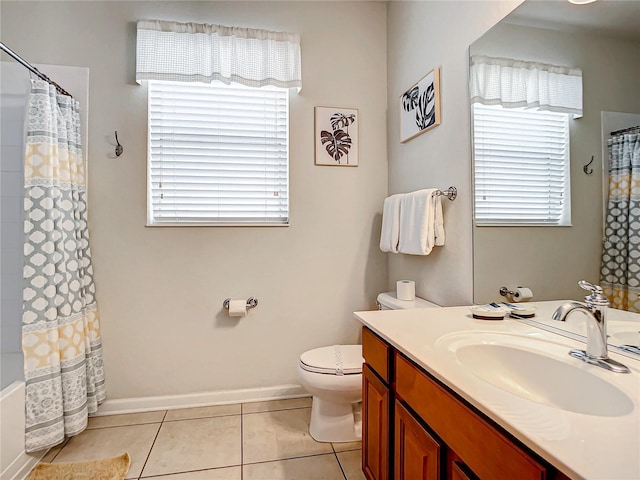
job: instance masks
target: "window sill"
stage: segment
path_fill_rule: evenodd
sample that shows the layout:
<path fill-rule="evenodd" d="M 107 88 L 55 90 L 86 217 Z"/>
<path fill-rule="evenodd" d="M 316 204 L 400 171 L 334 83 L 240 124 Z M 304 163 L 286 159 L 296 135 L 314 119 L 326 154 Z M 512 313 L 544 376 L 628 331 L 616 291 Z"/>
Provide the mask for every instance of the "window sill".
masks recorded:
<path fill-rule="evenodd" d="M 149 227 L 153 228 L 162 227 L 289 227 L 291 223 L 197 223 L 175 222 L 173 223 L 158 223 L 152 224 L 146 223 L 144 227 Z"/>
<path fill-rule="evenodd" d="M 572 224 L 563 224 L 541 223 L 475 223 L 474 226 L 478 228 L 489 227 L 572 227 Z"/>

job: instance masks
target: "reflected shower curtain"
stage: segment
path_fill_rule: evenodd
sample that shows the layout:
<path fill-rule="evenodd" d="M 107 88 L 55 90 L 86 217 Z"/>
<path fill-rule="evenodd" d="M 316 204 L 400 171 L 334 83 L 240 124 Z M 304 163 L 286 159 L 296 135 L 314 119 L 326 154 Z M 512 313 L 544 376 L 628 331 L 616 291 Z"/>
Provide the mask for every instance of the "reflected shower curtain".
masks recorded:
<path fill-rule="evenodd" d="M 605 228 L 601 267 L 601 285 L 613 308 L 636 312 L 640 312 L 640 133 L 640 128 L 630 133 L 620 134 L 613 137 L 608 141 L 609 159 L 609 196 L 605 221 Z"/>
<path fill-rule="evenodd" d="M 57 445 L 67 436 L 78 434 L 86 427 L 89 413 L 93 413 L 105 398 L 104 375 L 100 332 L 88 238 L 84 162 L 81 148 L 79 103 L 68 96 L 59 95 L 53 86 L 43 80 L 33 80 L 27 115 L 27 135 L 24 166 L 25 170 L 25 188 L 23 314 L 22 340 L 26 385 L 26 451 L 31 452 Z"/>

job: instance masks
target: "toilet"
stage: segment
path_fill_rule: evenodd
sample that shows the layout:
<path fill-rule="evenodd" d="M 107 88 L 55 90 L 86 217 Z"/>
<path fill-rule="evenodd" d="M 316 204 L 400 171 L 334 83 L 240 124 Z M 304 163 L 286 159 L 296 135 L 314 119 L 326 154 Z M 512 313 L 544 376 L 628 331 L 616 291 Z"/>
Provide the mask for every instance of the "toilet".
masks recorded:
<path fill-rule="evenodd" d="M 298 377 L 303 388 L 313 396 L 309 431 L 312 437 L 319 442 L 349 442 L 361 440 L 362 361 L 362 345 L 334 345 L 312 349 L 301 354 L 298 369 Z M 396 292 L 384 292 L 377 297 L 378 310 L 386 310 L 428 308 L 440 307 L 438 305 L 417 297 L 412 301 L 397 300 Z"/>

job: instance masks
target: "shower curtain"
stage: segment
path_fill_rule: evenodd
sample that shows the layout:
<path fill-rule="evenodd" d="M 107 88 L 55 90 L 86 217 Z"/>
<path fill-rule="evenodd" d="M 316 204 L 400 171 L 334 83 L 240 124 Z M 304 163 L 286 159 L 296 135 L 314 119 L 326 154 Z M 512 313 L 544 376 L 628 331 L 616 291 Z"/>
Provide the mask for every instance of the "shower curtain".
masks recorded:
<path fill-rule="evenodd" d="M 78 434 L 86 427 L 89 413 L 94 413 L 105 398 L 105 390 L 100 331 L 88 237 L 85 182 L 85 168 L 81 145 L 79 103 L 70 97 L 58 94 L 53 86 L 43 80 L 32 80 L 27 116 L 27 136 L 24 163 L 25 173 L 24 262 L 22 343 L 26 384 L 26 425 L 25 440 L 27 453 L 57 445 L 67 436 Z"/>
<path fill-rule="evenodd" d="M 609 162 L 609 196 L 605 221 L 604 240 L 601 265 L 601 285 L 613 308 L 636 312 L 640 312 L 640 128 L 627 133 L 617 135 L 608 140 Z"/>

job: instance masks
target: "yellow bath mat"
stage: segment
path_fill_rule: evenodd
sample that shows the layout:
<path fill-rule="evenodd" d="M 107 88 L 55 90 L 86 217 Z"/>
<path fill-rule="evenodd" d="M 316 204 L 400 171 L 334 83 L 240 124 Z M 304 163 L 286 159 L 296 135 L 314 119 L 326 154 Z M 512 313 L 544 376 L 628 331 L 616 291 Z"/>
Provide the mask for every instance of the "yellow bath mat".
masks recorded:
<path fill-rule="evenodd" d="M 130 465 L 131 461 L 127 452 L 117 457 L 80 462 L 60 463 L 39 463 L 32 471 L 27 480 L 124 480 Z"/>

